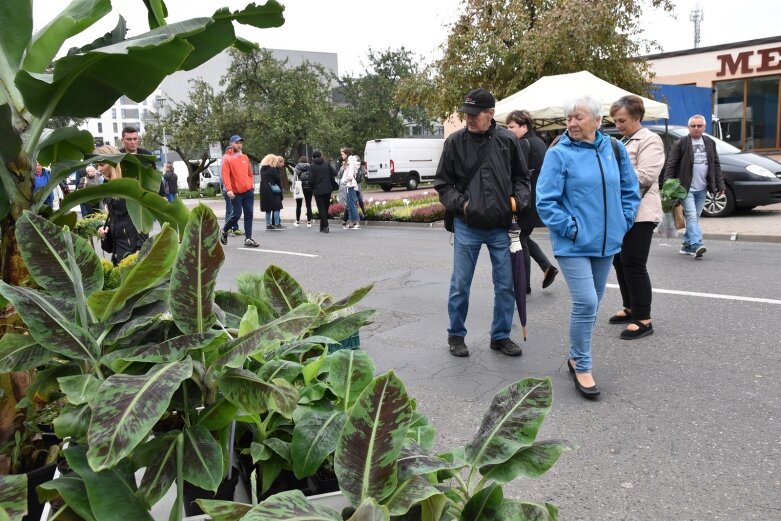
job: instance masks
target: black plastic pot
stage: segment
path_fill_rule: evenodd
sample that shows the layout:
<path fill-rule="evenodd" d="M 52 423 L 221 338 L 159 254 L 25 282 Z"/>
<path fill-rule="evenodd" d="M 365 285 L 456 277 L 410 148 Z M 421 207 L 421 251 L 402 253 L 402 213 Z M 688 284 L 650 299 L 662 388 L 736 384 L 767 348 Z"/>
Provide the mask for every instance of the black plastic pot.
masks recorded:
<path fill-rule="evenodd" d="M 235 490 L 239 479 L 239 473 L 234 471 L 232 477 L 223 481 L 219 486 L 216 493 L 198 487 L 187 482 L 184 483 L 183 491 L 184 499 L 184 509 L 186 516 L 193 516 L 200 515 L 204 513 L 194 501 L 198 499 L 212 499 L 230 501 L 234 499 Z"/>
<path fill-rule="evenodd" d="M 333 471 L 327 470 L 321 468 L 317 470 L 315 475 L 310 477 L 307 479 L 310 491 L 310 493 L 305 495 L 313 495 L 322 494 L 339 491 L 339 485 L 337 477 Z"/>
<path fill-rule="evenodd" d="M 56 468 L 56 464 L 52 463 L 26 473 L 28 482 L 27 497 L 27 505 L 28 513 L 22 519 L 22 521 L 36 521 L 40 520 L 44 506 L 39 500 L 36 490 L 37 486 L 49 481 L 53 479 Z"/>

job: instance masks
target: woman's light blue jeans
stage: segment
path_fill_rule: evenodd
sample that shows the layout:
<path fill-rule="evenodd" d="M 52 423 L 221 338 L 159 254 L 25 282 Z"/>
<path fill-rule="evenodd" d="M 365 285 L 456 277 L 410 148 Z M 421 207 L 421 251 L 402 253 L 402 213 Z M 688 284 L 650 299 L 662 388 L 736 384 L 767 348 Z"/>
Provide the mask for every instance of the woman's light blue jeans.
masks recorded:
<path fill-rule="evenodd" d="M 468 227 L 462 217 L 455 217 L 454 222 L 454 259 L 448 301 L 448 312 L 450 323 L 448 335 L 465 337 L 467 332 L 465 325 L 469 304 L 470 289 L 478 257 L 483 243 L 487 246 L 491 260 L 494 295 L 493 322 L 491 328 L 491 340 L 509 338 L 515 309 L 511 256 L 509 249 L 509 238 L 506 228 L 481 229 Z"/>
<path fill-rule="evenodd" d="M 347 207 L 348 219 L 356 223 L 359 219 L 357 208 L 357 197 L 355 188 L 351 187 L 348 187 L 347 198 Z"/>
<path fill-rule="evenodd" d="M 592 343 L 593 331 L 599 306 L 604 293 L 608 276 L 612 266 L 612 256 L 602 257 L 566 257 L 562 256 L 557 258 L 559 265 L 568 285 L 572 302 L 569 333 L 570 337 L 570 358 L 575 362 L 576 372 L 592 372 Z"/>
<path fill-rule="evenodd" d="M 689 191 L 683 201 L 683 207 L 686 227 L 683 239 L 683 245 L 696 248 L 702 245 L 703 235 L 699 223 L 699 217 L 703 211 L 707 189 L 699 191 Z"/>

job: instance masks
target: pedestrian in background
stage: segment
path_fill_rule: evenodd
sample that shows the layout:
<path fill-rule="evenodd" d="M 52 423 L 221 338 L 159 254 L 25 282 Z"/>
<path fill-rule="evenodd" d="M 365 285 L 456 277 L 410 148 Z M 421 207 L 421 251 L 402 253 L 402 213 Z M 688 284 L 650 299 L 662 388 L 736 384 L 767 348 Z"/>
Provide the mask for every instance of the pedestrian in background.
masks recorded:
<path fill-rule="evenodd" d="M 272 154 L 268 154 L 261 160 L 260 179 L 260 210 L 265 212 L 266 226 L 266 231 L 280 231 L 285 229 L 280 222 L 280 211 L 282 208 L 282 191 L 279 166 L 279 156 Z M 282 163 L 284 166 L 284 157 Z"/>
<path fill-rule="evenodd" d="M 634 168 L 640 187 L 641 202 L 634 223 L 624 236 L 620 252 L 612 259 L 624 307 L 609 319 L 610 324 L 628 324 L 619 338 L 630 340 L 653 334 L 653 327 L 651 317 L 652 286 L 647 269 L 647 262 L 654 230 L 663 217 L 658 181 L 665 164 L 665 153 L 662 141 L 658 135 L 640 125 L 645 112 L 642 97 L 628 94 L 612 104 L 610 114 L 622 136 L 630 160 Z"/>
<path fill-rule="evenodd" d="M 39 162 L 36 161 L 36 166 L 34 171 L 33 184 L 33 188 L 32 192 L 34 193 L 46 187 L 50 180 L 50 171 L 42 166 Z M 52 190 L 46 197 L 42 203 L 51 207 L 52 207 L 54 200 L 54 193 Z"/>
<path fill-rule="evenodd" d="M 518 211 L 522 211 L 529 204 L 530 190 L 528 172 L 516 137 L 509 131 L 498 126 L 493 118 L 495 110 L 495 97 L 485 89 L 477 88 L 468 93 L 460 110 L 466 117 L 466 127 L 456 131 L 446 139 L 435 177 L 434 186 L 445 209 L 453 214 L 454 250 L 453 267 L 448 298 L 448 344 L 451 355 L 461 357 L 470 355 L 465 340 L 467 332 L 465 324 L 467 316 L 471 286 L 480 250 L 483 244 L 487 246 L 491 259 L 494 290 L 493 320 L 490 333 L 490 347 L 509 356 L 522 356 L 522 349 L 509 338 L 516 306 L 515 301 L 508 229 L 513 219 L 512 198 Z"/>
<path fill-rule="evenodd" d="M 314 150 L 312 154 L 312 162 L 310 165 L 310 170 L 312 182 L 312 191 L 317 205 L 320 223 L 320 227 L 319 231 L 322 233 L 329 233 L 328 209 L 330 205 L 331 195 L 334 189 L 336 182 L 335 178 L 337 173 L 331 163 L 324 161 L 321 150 Z"/>
<path fill-rule="evenodd" d="M 85 174 L 80 179 L 76 189 L 79 190 L 90 187 L 98 186 L 103 183 L 101 176 L 98 175 L 97 169 L 94 166 L 90 165 L 85 168 Z M 100 211 L 100 200 L 96 200 L 80 204 L 80 210 L 82 218 Z"/>
<path fill-rule="evenodd" d="M 254 208 L 254 180 L 249 159 L 243 152 L 243 140 L 238 134 L 230 137 L 231 153 L 227 153 L 223 156 L 222 165 L 222 180 L 226 189 L 226 193 L 232 204 L 231 214 L 227 219 L 221 233 L 220 240 L 221 244 L 227 245 L 229 232 L 244 214 L 245 240 L 244 247 L 258 247 L 259 245 L 252 237 L 252 223 Z"/>
<path fill-rule="evenodd" d="M 178 176 L 174 173 L 173 163 L 167 162 L 163 176 L 163 181 L 165 185 L 165 191 L 168 202 L 172 202 L 177 197 L 178 191 Z"/>
<path fill-rule="evenodd" d="M 533 119 L 528 111 L 522 110 L 516 110 L 509 113 L 506 119 L 507 128 L 518 138 L 520 147 L 530 174 L 531 196 L 529 205 L 519 216 L 519 225 L 521 229 L 520 240 L 523 248 L 524 264 L 526 279 L 526 294 L 531 293 L 530 277 L 531 273 L 531 259 L 533 258 L 543 272 L 542 289 L 547 288 L 553 283 L 558 272 L 557 268 L 553 266 L 538 244 L 530 237 L 534 228 L 544 226 L 540 219 L 536 210 L 536 184 L 544 159 L 547 147 L 541 138 L 536 135 L 533 126 Z"/>
<path fill-rule="evenodd" d="M 602 122 L 601 102 L 587 95 L 564 104 L 567 128 L 558 143 L 548 150 L 537 184 L 537 209 L 540 217 L 549 230 L 553 251 L 569 287 L 572 303 L 569 332 L 570 344 L 567 366 L 573 376 L 576 389 L 586 398 L 595 399 L 600 393 L 592 374 L 592 336 L 599 305 L 603 296 L 613 257 L 620 249 L 624 236 L 634 221 L 640 200 L 636 175 L 623 145 L 616 143 L 619 157 L 615 156 L 612 139 L 598 130 Z"/>
<path fill-rule="evenodd" d="M 342 221 L 342 227 L 347 228 L 349 216 L 348 213 L 347 198 L 348 192 L 347 187 L 343 182 L 343 177 L 345 170 L 347 167 L 347 160 L 353 153 L 351 148 L 343 147 L 340 150 L 340 167 L 337 176 L 337 181 L 339 185 L 338 201 L 344 205 L 344 209 Z"/>
<path fill-rule="evenodd" d="M 220 168 L 219 180 L 220 186 L 220 192 L 222 193 L 225 203 L 226 207 L 225 212 L 225 222 L 229 222 L 232 211 L 232 207 L 233 207 L 231 199 L 228 197 L 226 189 L 222 179 L 222 172 Z M 237 221 L 231 228 L 229 232 L 236 236 L 240 236 L 245 235 L 243 231 L 239 229 Z M 228 146 L 225 151 L 225 154 L 232 154 L 232 147 Z"/>
<path fill-rule="evenodd" d="M 309 162 L 307 156 L 301 156 L 297 164 L 294 169 L 294 197 L 296 197 L 296 218 L 294 224 L 297 228 L 300 224 L 300 220 L 302 205 L 306 204 L 307 227 L 310 228 L 312 225 L 313 217 L 312 206 L 313 188 Z M 296 182 L 300 182 L 301 197 L 297 197 L 295 193 Z"/>
<path fill-rule="evenodd" d="M 348 215 L 348 219 L 346 223 L 343 227 L 354 230 L 360 229 L 357 207 L 357 182 L 356 177 L 360 167 L 360 160 L 357 155 L 352 155 L 347 158 L 347 163 L 343 171 L 340 183 L 345 186 L 347 191 L 346 202 L 346 210 Z"/>
<path fill-rule="evenodd" d="M 702 212 L 708 190 L 719 198 L 724 195 L 725 187 L 715 143 L 710 137 L 704 135 L 705 119 L 703 115 L 695 115 L 690 117 L 688 124 L 689 135 L 681 138 L 673 144 L 666 163 L 664 179 L 678 179 L 682 187 L 688 191 L 683 201 L 684 216 L 686 224 L 680 255 L 693 255 L 695 259 L 700 260 L 706 251 L 703 241 L 703 236 L 699 223 L 699 217 Z"/>

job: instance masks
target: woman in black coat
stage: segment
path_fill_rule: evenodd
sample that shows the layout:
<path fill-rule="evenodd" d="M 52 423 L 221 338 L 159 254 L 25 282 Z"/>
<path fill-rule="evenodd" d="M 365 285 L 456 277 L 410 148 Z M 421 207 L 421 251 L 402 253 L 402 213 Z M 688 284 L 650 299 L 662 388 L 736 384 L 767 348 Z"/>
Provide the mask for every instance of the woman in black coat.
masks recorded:
<path fill-rule="evenodd" d="M 312 192 L 315 198 L 318 210 L 320 221 L 320 232 L 329 233 L 328 215 L 328 211 L 330 204 L 331 194 L 335 186 L 338 188 L 335 181 L 336 171 L 332 165 L 324 161 L 320 150 L 315 150 L 312 154 L 312 161 L 310 168 L 312 188 Z"/>
<path fill-rule="evenodd" d="M 265 212 L 266 220 L 266 231 L 284 230 L 286 228 L 280 224 L 280 211 L 282 208 L 282 201 L 283 197 L 282 190 L 281 175 L 278 166 L 281 158 L 284 166 L 284 158 L 272 154 L 268 154 L 261 160 L 260 181 L 260 210 Z M 275 186 L 279 188 L 279 193 L 275 192 L 271 187 Z"/>

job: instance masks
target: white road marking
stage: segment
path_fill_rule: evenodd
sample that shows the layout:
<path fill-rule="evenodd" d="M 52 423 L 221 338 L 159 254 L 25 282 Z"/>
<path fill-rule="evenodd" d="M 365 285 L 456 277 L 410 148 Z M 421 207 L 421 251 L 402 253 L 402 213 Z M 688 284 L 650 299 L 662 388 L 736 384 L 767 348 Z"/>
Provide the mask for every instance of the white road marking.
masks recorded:
<path fill-rule="evenodd" d="M 299 256 L 306 257 L 314 258 L 320 255 L 294 252 L 286 251 L 270 250 L 254 248 L 240 247 L 239 246 L 239 250 L 260 252 L 273 253 L 287 255 Z"/>
<path fill-rule="evenodd" d="M 716 299 L 740 301 L 781 305 L 781 300 L 774 299 L 760 298 L 718 294 L 672 290 L 654 288 L 651 290 L 655 293 L 677 295 L 699 297 Z M 608 287 L 618 290 L 619 286 L 615 284 L 607 284 Z"/>

